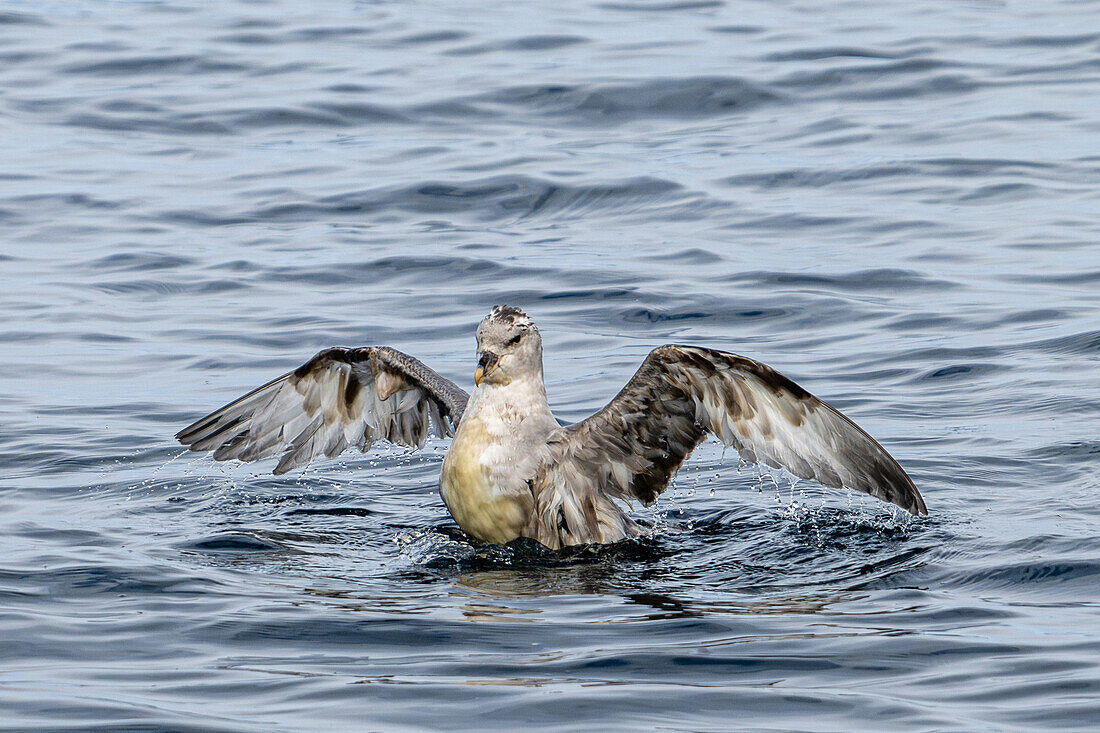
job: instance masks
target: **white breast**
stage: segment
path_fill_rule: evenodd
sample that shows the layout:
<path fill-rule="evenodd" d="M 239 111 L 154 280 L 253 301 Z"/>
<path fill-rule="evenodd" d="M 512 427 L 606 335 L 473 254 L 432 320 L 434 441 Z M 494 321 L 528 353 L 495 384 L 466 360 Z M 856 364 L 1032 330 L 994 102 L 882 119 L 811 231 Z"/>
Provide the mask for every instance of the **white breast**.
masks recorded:
<path fill-rule="evenodd" d="M 550 414 L 543 392 L 541 402 L 520 384 L 514 383 L 503 387 L 479 388 L 471 398 L 444 462 L 440 485 L 440 493 L 449 511 L 465 532 L 484 542 L 505 543 L 521 536 L 533 510 L 533 498 L 528 484 L 543 456 L 546 437 L 557 425 Z"/>

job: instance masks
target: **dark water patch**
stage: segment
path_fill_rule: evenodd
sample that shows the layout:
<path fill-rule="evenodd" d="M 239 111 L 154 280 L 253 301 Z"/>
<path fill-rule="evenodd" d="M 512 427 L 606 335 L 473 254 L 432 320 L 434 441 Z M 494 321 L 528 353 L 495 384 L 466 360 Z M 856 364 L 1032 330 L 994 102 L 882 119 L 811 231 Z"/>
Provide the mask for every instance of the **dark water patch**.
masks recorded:
<path fill-rule="evenodd" d="M 10 587 L 30 586 L 51 597 L 54 603 L 70 603 L 89 598 L 96 598 L 101 593 L 136 595 L 159 593 L 175 595 L 195 596 L 209 592 L 220 585 L 217 581 L 207 578 L 184 575 L 168 568 L 154 566 L 138 568 L 106 564 L 74 564 L 44 569 L 0 569 L 0 583 Z"/>
<path fill-rule="evenodd" d="M 955 695 L 951 699 L 974 704 L 989 703 L 1000 703 L 1006 695 L 1015 700 L 1026 700 L 1032 698 L 1045 699 L 1062 696 L 1071 696 L 1079 699 L 1083 698 L 1092 699 L 1100 689 L 1100 682 L 1087 680 L 1069 682 L 1056 679 L 1042 682 L 1029 682 L 1021 684 L 1001 683 L 991 689 L 962 692 Z M 1100 703 L 1087 703 L 1077 709 L 1082 710 L 1092 710 L 1100 713 Z"/>
<path fill-rule="evenodd" d="M 536 35 L 516 38 L 489 44 L 484 44 L 453 49 L 443 52 L 449 56 L 472 56 L 486 53 L 515 51 L 522 52 L 545 52 L 585 43 L 587 39 L 577 36 Z"/>
<path fill-rule="evenodd" d="M 747 80 L 734 77 L 696 77 L 675 79 L 656 78 L 629 84 L 519 86 L 506 88 L 491 94 L 470 98 L 470 101 L 520 110 L 586 124 L 617 124 L 636 120 L 670 118 L 691 119 L 740 114 L 780 100 L 780 95 L 758 86 Z"/>
<path fill-rule="evenodd" d="M 400 44 L 415 45 L 452 42 L 464 40 L 470 36 L 465 31 L 449 30 L 435 31 L 413 34 L 396 39 Z"/>
<path fill-rule="evenodd" d="M 531 293 L 532 299 L 547 301 L 556 301 L 565 300 L 580 303 L 599 301 L 633 299 L 638 297 L 638 288 L 608 287 L 581 290 L 560 290 L 548 293 Z"/>
<path fill-rule="evenodd" d="M 27 13 L 7 12 L 2 12 L 0 15 L 0 25 L 25 25 L 46 26 L 50 25 L 44 19 L 39 16 Z"/>
<path fill-rule="evenodd" d="M 185 282 L 175 282 L 164 280 L 155 280 L 144 279 L 96 283 L 92 287 L 100 292 L 118 294 L 132 294 L 154 296 L 186 293 L 194 295 L 209 295 L 247 289 L 251 287 L 248 283 L 239 280 L 217 279 L 194 280 Z"/>
<path fill-rule="evenodd" d="M 636 321 L 646 321 L 652 323 L 676 321 L 707 318 L 708 314 L 704 312 L 699 312 L 688 310 L 673 310 L 657 311 L 645 308 L 636 308 L 622 311 L 619 316 L 627 322 Z"/>
<path fill-rule="evenodd" d="M 1043 593 L 1053 599 L 1076 595 L 1082 587 L 1096 583 L 1100 574 L 1100 562 L 1064 559 L 1064 560 L 1011 563 L 1000 566 L 946 574 L 940 581 L 946 585 L 976 590 L 1008 590 L 1020 594 Z"/>
<path fill-rule="evenodd" d="M 1096 546 L 1096 541 L 1086 544 L 1082 543 L 1078 538 L 1067 535 L 1049 534 L 1039 534 L 1009 541 L 1004 544 L 1004 550 L 1023 553 L 1034 553 L 1038 551 L 1060 555 L 1066 555 Z"/>
<path fill-rule="evenodd" d="M 1033 449 L 1026 454 L 1031 458 L 1037 460 L 1054 460 L 1058 462 L 1070 461 L 1077 462 L 1092 462 L 1100 455 L 1100 441 L 1092 440 L 1077 441 L 1062 442 Z"/>
<path fill-rule="evenodd" d="M 773 172 L 735 175 L 725 179 L 724 183 L 735 186 L 744 185 L 760 186 L 764 188 L 805 187 L 819 187 L 843 183 L 870 181 L 882 178 L 894 178 L 907 179 L 918 173 L 918 169 L 913 165 L 886 164 L 869 166 L 852 170 L 818 170 L 798 169 Z"/>
<path fill-rule="evenodd" d="M 16 331 L 4 331 L 0 332 L 0 342 L 5 343 L 21 343 L 26 344 L 30 343 L 51 341 L 56 338 L 55 334 L 47 332 L 14 330 Z"/>
<path fill-rule="evenodd" d="M 1066 311 L 1055 309 L 1041 309 L 1020 311 L 1007 314 L 996 322 L 996 326 L 1007 325 L 1045 323 L 1059 323 L 1069 318 L 1072 314 Z M 1034 280 L 1050 283 L 1065 283 L 1065 278 L 1058 276 L 1047 276 Z M 1100 273 L 1096 273 L 1093 277 L 1100 283 Z M 1071 282 L 1075 284 L 1077 281 L 1075 276 L 1066 276 L 1072 278 Z M 1086 279 L 1092 279 L 1089 274 L 1085 274 Z M 1020 281 L 1029 281 L 1021 276 Z"/>
<path fill-rule="evenodd" d="M 123 99 L 115 99 L 102 102 L 96 106 L 100 109 L 107 112 L 129 112 L 160 113 L 164 111 L 163 107 L 149 103 Z"/>
<path fill-rule="evenodd" d="M 97 547 L 102 548 L 114 546 L 116 540 L 94 531 L 54 526 L 36 525 L 31 526 L 23 525 L 18 528 L 18 536 L 31 540 L 41 540 L 71 547 L 79 547 L 88 548 Z"/>
<path fill-rule="evenodd" d="M 681 0 L 676 2 L 650 1 L 645 1 L 626 3 L 622 2 L 610 3 L 599 3 L 596 7 L 607 10 L 631 12 L 672 12 L 715 9 L 722 7 L 726 4 L 718 0 Z"/>
<path fill-rule="evenodd" d="M 253 223 L 254 219 L 242 214 L 230 214 L 220 215 L 205 209 L 196 209 L 174 210 L 154 213 L 150 216 L 151 220 L 161 224 L 209 227 L 219 227 Z"/>
<path fill-rule="evenodd" d="M 320 64 L 313 62 L 307 62 L 303 61 L 267 66 L 258 67 L 249 72 L 249 77 L 256 79 L 262 79 L 271 77 L 276 78 L 281 78 L 290 75 L 305 74 L 311 71 L 315 71 Z M 281 99 L 274 101 L 281 101 Z"/>
<path fill-rule="evenodd" d="M 288 488 L 288 481 L 268 475 L 262 479 L 250 481 L 249 485 L 250 489 L 259 492 L 280 492 L 278 493 L 260 493 L 243 495 L 237 495 L 227 498 L 229 502 L 239 506 L 275 506 L 309 504 L 318 505 L 340 501 L 343 497 L 337 494 L 318 491 L 315 487 L 307 493 L 291 494 L 284 493 Z M 300 485 L 300 477 L 291 480 Z"/>
<path fill-rule="evenodd" d="M 268 29 L 281 27 L 283 24 L 282 20 L 264 17 L 246 16 L 244 17 L 236 17 L 232 19 L 227 19 L 226 27 L 245 29 Z"/>
<path fill-rule="evenodd" d="M 69 404 L 54 406 L 45 406 L 40 408 L 40 414 L 53 416 L 78 415 L 91 415 L 107 417 L 126 415 L 148 415 L 152 419 L 158 419 L 151 416 L 159 416 L 164 408 L 160 403 L 137 401 L 130 401 L 113 404 L 104 404 L 98 405 L 87 403 L 76 405 Z M 107 343 L 127 343 L 133 339 L 123 337 L 103 339 Z M 96 338 L 90 340 L 96 343 Z"/>
<path fill-rule="evenodd" d="M 278 23 L 271 23 L 264 20 L 258 20 L 254 23 L 233 24 L 240 32 L 211 37 L 212 41 L 250 46 L 260 46 L 290 44 L 305 44 L 309 45 L 329 43 L 352 42 L 377 33 L 376 29 L 353 25 L 334 27 L 322 27 L 287 30 Z"/>
<path fill-rule="evenodd" d="M 33 61 L 37 61 L 46 57 L 47 54 L 26 52 L 12 52 L 10 53 L 0 53 L 0 64 L 9 67 Z"/>
<path fill-rule="evenodd" d="M 417 105 L 411 109 L 410 115 L 421 120 L 436 120 L 444 122 L 459 121 L 463 124 L 468 124 L 477 120 L 487 122 L 496 117 L 491 111 L 470 101 L 464 101 L 457 99 L 444 99 Z"/>
<path fill-rule="evenodd" d="M 133 337 L 121 334 L 94 332 L 82 333 L 77 336 L 77 340 L 92 343 L 125 343 L 135 341 Z"/>
<path fill-rule="evenodd" d="M 860 384 L 886 384 L 892 382 L 899 382 L 912 373 L 906 369 L 894 368 L 892 369 L 854 370 L 841 374 L 831 374 L 831 380 L 839 382 L 850 382 Z"/>
<path fill-rule="evenodd" d="M 147 733 L 152 730 L 164 731 L 174 733 L 221 733 L 227 731 L 258 731 L 262 729 L 245 723 L 226 724 L 225 716 L 209 716 L 198 713 L 193 717 L 206 718 L 207 722 L 198 723 L 182 720 L 187 716 L 135 709 L 135 704 L 122 701 L 84 699 L 77 702 L 60 703 L 52 699 L 38 700 L 31 698 L 12 703 L 13 724 L 25 725 L 32 730 L 33 723 L 21 723 L 45 717 L 56 717 L 65 721 L 50 728 L 56 733 L 88 733 L 109 725 L 111 730 L 120 733 Z"/>
<path fill-rule="evenodd" d="M 699 248 L 690 248 L 654 255 L 648 258 L 652 261 L 662 262 L 666 261 L 673 262 L 679 265 L 688 265 L 705 266 L 718 264 L 724 260 L 722 255 L 712 251 Z"/>
<path fill-rule="evenodd" d="M 264 109 L 252 110 L 238 114 L 226 125 L 231 128 L 243 127 L 247 128 L 318 127 L 343 127 L 352 124 L 341 114 L 328 113 L 318 110 L 283 107 L 275 107 Z"/>
<path fill-rule="evenodd" d="M 983 186 L 958 197 L 956 201 L 963 202 L 1008 201 L 1017 200 L 1024 198 L 1035 198 L 1037 192 L 1043 190 L 1034 185 L 1019 183 L 1001 183 Z"/>
<path fill-rule="evenodd" d="M 846 94 L 850 99 L 860 100 L 885 101 L 933 95 L 955 95 L 977 92 L 986 85 L 967 74 L 943 74 L 914 84 L 904 84 L 876 89 L 857 89 Z"/>
<path fill-rule="evenodd" d="M 74 98 L 55 97 L 12 98 L 8 102 L 11 108 L 28 113 L 49 113 L 70 108 L 75 100 Z"/>
<path fill-rule="evenodd" d="M 338 271 L 331 268 L 307 269 L 298 267 L 269 268 L 263 278 L 273 282 L 295 282 L 322 285 L 347 284 L 365 282 L 389 282 L 395 284 L 414 284 L 429 281 L 445 273 L 450 277 L 461 275 L 471 280 L 487 282 L 540 276 L 549 273 L 545 268 L 519 267 L 488 259 L 448 257 L 394 257 L 370 261 L 346 263 Z"/>
<path fill-rule="evenodd" d="M 139 131 L 178 135 L 222 135 L 231 133 L 231 129 L 227 126 L 211 120 L 197 119 L 192 115 L 181 115 L 171 118 L 130 116 L 111 116 L 89 113 L 79 113 L 66 118 L 62 123 L 71 126 L 96 130 L 134 132 Z"/>
<path fill-rule="evenodd" d="M 343 95 L 354 95 L 370 93 L 378 91 L 380 87 L 373 85 L 369 85 L 354 83 L 339 83 L 325 87 L 322 91 L 335 93 Z"/>
<path fill-rule="evenodd" d="M 148 252 L 121 252 L 105 256 L 89 262 L 87 266 L 97 270 L 126 271 L 135 272 L 169 270 L 191 266 L 197 263 L 196 259 L 170 254 L 150 251 Z"/>
<path fill-rule="evenodd" d="M 1074 116 L 1055 112 L 1039 111 L 1033 111 L 1031 112 L 1024 112 L 1017 114 L 999 115 L 986 118 L 990 122 L 1028 123 L 1035 122 L 1070 122 L 1076 119 Z"/>
<path fill-rule="evenodd" d="M 918 314 L 903 315 L 891 320 L 891 329 L 923 332 L 926 332 L 931 329 L 947 329 L 963 327 L 966 323 L 967 319 L 956 316 L 948 316 L 925 313 L 916 313 Z"/>
<path fill-rule="evenodd" d="M 967 364 L 955 364 L 936 368 L 918 377 L 920 381 L 934 380 L 951 381 L 971 381 L 983 379 L 991 374 L 1008 370 L 1010 368 L 1003 365 L 987 363 L 971 363 Z"/>
<path fill-rule="evenodd" d="M 791 310 L 780 308 L 761 308 L 757 309 L 753 309 L 734 311 L 730 314 L 735 319 L 747 319 L 756 320 L 779 319 L 787 317 L 793 314 Z"/>
<path fill-rule="evenodd" d="M 1021 344 L 1017 348 L 1024 351 L 1037 350 L 1053 354 L 1077 354 L 1088 355 L 1100 353 L 1100 330 L 1082 332 L 1068 336 L 1040 340 Z"/>
<path fill-rule="evenodd" d="M 750 229 L 766 231 L 786 231 L 813 230 L 848 227 L 858 222 L 857 217 L 827 216 L 814 216 L 798 214 L 779 214 L 746 218 L 731 224 L 727 224 L 722 228 L 735 230 L 744 229 Z"/>
<path fill-rule="evenodd" d="M 240 532 L 232 532 L 192 541 L 178 546 L 180 550 L 204 553 L 222 554 L 229 553 L 264 553 L 285 552 L 288 548 L 269 539 L 262 539 L 253 535 Z"/>
<path fill-rule="evenodd" d="M 15 197 L 8 200 L 23 205 L 31 205 L 54 204 L 92 209 L 116 210 L 126 207 L 129 201 L 103 199 L 96 196 L 84 193 L 69 193 L 41 194 L 31 194 Z"/>
<path fill-rule="evenodd" d="M 713 27 L 706 29 L 711 32 L 735 35 L 752 35 L 762 33 L 766 30 L 765 27 L 753 25 L 722 25 Z"/>
<path fill-rule="evenodd" d="M 1087 285 L 1100 284 L 1100 270 L 1091 270 L 1093 271 L 1076 272 L 1061 274 L 1029 274 L 1019 275 L 1011 279 L 1017 282 L 1040 285 Z M 1058 320 L 1067 314 L 1056 311 L 1038 311 L 1038 313 L 1051 314 L 1042 320 Z"/>
<path fill-rule="evenodd" d="M 1010 68 L 1003 71 L 1004 76 L 1010 78 L 1024 77 L 1015 83 L 1028 84 L 1044 83 L 1050 80 L 1058 80 L 1061 76 L 1078 72 L 1093 72 L 1100 66 L 1100 62 L 1093 58 L 1088 58 L 1080 61 L 1057 63 L 1048 63 Z"/>
<path fill-rule="evenodd" d="M 237 44 L 248 46 L 261 46 L 281 43 L 282 41 L 278 34 L 270 33 L 248 32 L 234 33 L 216 37 L 211 40 L 218 42 Z"/>
<path fill-rule="evenodd" d="M 308 508 L 300 508 L 291 510 L 286 512 L 286 516 L 294 516 L 303 515 L 312 516 L 316 515 L 323 516 L 344 516 L 365 517 L 374 515 L 377 513 L 369 508 L 361 507 L 355 507 L 342 506 L 338 507 Z"/>
<path fill-rule="evenodd" d="M 508 42 L 503 46 L 503 50 L 534 51 L 552 50 L 583 43 L 588 39 L 580 36 L 554 35 L 535 35 L 517 38 Z"/>
<path fill-rule="evenodd" d="M 134 46 L 118 41 L 95 40 L 91 41 L 82 41 L 70 44 L 66 46 L 66 50 L 75 51 L 88 51 L 98 53 L 118 53 L 132 51 Z"/>
<path fill-rule="evenodd" d="M 447 574 L 512 570 L 531 571 L 565 569 L 590 569 L 596 571 L 596 576 L 587 578 L 588 582 L 598 584 L 608 570 L 608 564 L 619 564 L 619 570 L 626 570 L 631 564 L 651 562 L 676 557 L 676 548 L 654 537 L 642 537 L 605 545 L 586 545 L 553 550 L 530 538 L 520 538 L 503 545 L 490 545 L 474 542 L 457 527 L 442 526 L 435 529 L 457 546 L 439 548 L 420 562 L 419 569 L 437 580 L 439 571 Z"/>
<path fill-rule="evenodd" d="M 337 25 L 333 26 L 323 26 L 306 28 L 294 30 L 286 34 L 287 40 L 310 43 L 341 39 L 345 38 L 355 39 L 373 35 L 377 32 L 376 29 L 354 25 Z"/>
<path fill-rule="evenodd" d="M 1036 160 L 1008 159 L 993 158 L 932 158 L 919 161 L 922 165 L 933 167 L 939 171 L 942 176 L 947 178 L 964 177 L 986 177 L 996 173 L 1001 174 L 1016 173 L 1025 174 L 1052 169 L 1056 166 L 1048 161 Z"/>
<path fill-rule="evenodd" d="M 1002 48 L 1021 48 L 1026 47 L 1067 49 L 1076 46 L 1091 45 L 1100 42 L 1100 34 L 1094 33 L 1083 33 L 1085 34 L 1032 35 L 1016 36 L 997 40 L 993 42 L 985 41 L 989 46 Z"/>
<path fill-rule="evenodd" d="M 408 116 L 395 110 L 374 104 L 364 103 L 325 103 L 316 105 L 316 108 L 339 116 L 348 125 L 359 125 L 371 123 L 406 123 L 411 120 Z"/>
<path fill-rule="evenodd" d="M 795 72 L 775 82 L 777 86 L 798 89 L 806 89 L 815 92 L 833 87 L 851 87 L 846 96 L 854 98 L 872 98 L 879 100 L 903 97 L 914 98 L 927 94 L 978 88 L 980 84 L 970 76 L 962 73 L 933 75 L 934 72 L 965 68 L 964 64 L 949 62 L 934 58 L 911 57 L 893 60 L 883 63 L 847 65 L 839 68 L 834 66 L 812 71 Z M 920 76 L 920 81 L 910 84 L 897 84 L 895 80 L 907 76 Z M 871 84 L 856 84 L 867 81 Z"/>
<path fill-rule="evenodd" d="M 804 273 L 757 271 L 740 273 L 722 278 L 726 282 L 745 284 L 819 288 L 844 292 L 870 292 L 884 290 L 942 290 L 957 287 L 955 283 L 949 281 L 934 279 L 915 271 L 895 269 L 873 269 L 833 275 L 815 275 Z"/>
<path fill-rule="evenodd" d="M 862 143 L 869 142 L 873 139 L 871 133 L 853 133 L 851 134 L 834 136 L 817 140 L 812 144 L 816 147 L 845 147 Z"/>
<path fill-rule="evenodd" d="M 1023 241 L 1006 242 L 1003 247 L 1007 249 L 1026 249 L 1040 247 L 1053 247 L 1060 251 L 1071 251 L 1089 248 L 1093 242 L 1076 237 L 1061 239 L 1057 239 L 1047 236 L 1039 240 L 1028 238 Z M 1064 222 L 1054 222 L 1054 225 L 1078 228 L 1082 226 L 1082 222 Z"/>
<path fill-rule="evenodd" d="M 122 76 L 127 77 L 151 74 L 169 73 L 174 74 L 202 74 L 245 71 L 248 67 L 244 64 L 214 61 L 197 55 L 181 55 L 177 56 L 160 56 L 130 57 L 90 63 L 77 63 L 64 66 L 59 70 L 64 73 L 103 76 Z"/>
<path fill-rule="evenodd" d="M 775 53 L 765 56 L 763 60 L 780 62 L 787 61 L 819 61 L 838 58 L 896 59 L 903 57 L 903 53 L 842 46 L 843 47 L 814 48 Z"/>
<path fill-rule="evenodd" d="M 370 215 L 392 210 L 422 214 L 469 214 L 482 221 L 556 215 L 566 217 L 577 217 L 606 210 L 618 211 L 635 201 L 640 205 L 654 206 L 659 199 L 677 200 L 688 196 L 676 183 L 660 179 L 637 178 L 605 183 L 575 184 L 556 183 L 549 180 L 513 175 L 492 177 L 457 183 L 429 182 L 392 189 L 378 189 L 334 195 L 311 202 L 288 203 L 263 207 L 240 219 L 211 217 L 211 222 L 266 220 L 305 221 L 338 217 Z"/>

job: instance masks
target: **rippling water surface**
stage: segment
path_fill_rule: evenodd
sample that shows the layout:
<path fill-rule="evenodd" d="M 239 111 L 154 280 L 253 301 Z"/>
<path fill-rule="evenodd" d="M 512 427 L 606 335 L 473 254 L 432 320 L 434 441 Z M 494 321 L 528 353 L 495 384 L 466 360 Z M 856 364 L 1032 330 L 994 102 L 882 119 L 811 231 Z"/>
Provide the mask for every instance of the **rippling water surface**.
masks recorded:
<path fill-rule="evenodd" d="M 1092 2 L 622 2 L 474 3 L 112 2 L 0 3 L 0 466 L 0 727 L 23 730 L 517 730 L 959 730 L 1096 729 L 1100 724 L 1100 195 L 1100 15 Z M 575 421 L 605 403 L 652 347 L 670 341 L 706 344 L 762 359 L 848 412 L 886 445 L 922 488 L 932 516 L 914 521 L 875 501 L 741 469 L 715 445 L 703 446 L 647 520 L 657 527 L 645 540 L 562 555 L 469 545 L 435 494 L 444 443 L 421 453 L 350 454 L 287 477 L 270 476 L 271 462 L 237 467 L 186 454 L 170 438 L 181 426 L 331 345 L 393 344 L 469 386 L 476 324 L 493 303 L 525 307 L 542 325 L 550 399 L 561 418 Z"/>

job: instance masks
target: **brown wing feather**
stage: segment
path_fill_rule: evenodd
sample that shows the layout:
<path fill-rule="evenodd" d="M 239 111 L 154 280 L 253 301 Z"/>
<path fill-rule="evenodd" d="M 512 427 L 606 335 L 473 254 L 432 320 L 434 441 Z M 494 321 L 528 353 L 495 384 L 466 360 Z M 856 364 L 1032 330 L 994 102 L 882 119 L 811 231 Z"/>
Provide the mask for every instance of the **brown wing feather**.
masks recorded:
<path fill-rule="evenodd" d="M 334 456 L 352 445 L 365 452 L 378 438 L 406 446 L 422 447 L 431 426 L 443 438 L 450 435 L 462 416 L 468 397 L 464 391 L 411 356 L 387 347 L 327 348 L 294 371 L 276 379 L 199 420 L 178 433 L 175 438 L 195 452 L 213 450 L 215 460 L 255 461 L 285 451 L 274 472 L 281 473 L 300 467 L 319 455 Z"/>
<path fill-rule="evenodd" d="M 631 380 L 608 405 L 582 422 L 563 428 L 550 436 L 548 456 L 532 484 L 536 499 L 536 515 L 531 529 L 540 541 L 552 547 L 581 543 L 613 541 L 632 534 L 628 519 L 616 513 L 613 498 L 651 503 L 665 489 L 686 458 L 709 432 L 737 450 L 744 459 L 786 469 L 796 476 L 836 488 L 845 486 L 893 503 L 916 515 L 928 513 L 922 498 L 900 465 L 870 436 L 842 414 L 768 366 L 745 357 L 699 347 L 666 345 L 651 352 Z"/>

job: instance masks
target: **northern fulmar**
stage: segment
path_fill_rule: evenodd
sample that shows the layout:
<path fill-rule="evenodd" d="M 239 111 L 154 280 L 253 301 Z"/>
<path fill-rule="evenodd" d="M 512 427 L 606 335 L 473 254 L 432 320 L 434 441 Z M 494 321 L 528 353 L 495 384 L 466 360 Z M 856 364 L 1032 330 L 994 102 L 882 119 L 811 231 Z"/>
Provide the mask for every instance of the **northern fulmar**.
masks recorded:
<path fill-rule="evenodd" d="M 914 515 L 928 514 L 924 500 L 904 470 L 875 440 L 843 414 L 765 364 L 730 353 L 696 346 L 662 345 L 651 351 L 633 377 L 605 407 L 578 423 L 562 426 L 553 416 L 545 393 L 540 332 L 523 310 L 497 305 L 477 327 L 477 364 L 472 395 L 411 356 L 386 346 L 326 349 L 299 367 L 188 426 L 175 437 L 193 451 L 213 451 L 214 460 L 254 461 L 283 453 L 273 472 L 280 475 L 322 455 L 333 457 L 352 446 L 365 453 L 376 440 L 422 448 L 432 428 L 439 437 L 454 437 L 443 461 L 439 490 L 446 507 L 462 529 L 478 541 L 501 544 L 526 536 L 552 549 L 581 544 L 614 542 L 640 534 L 641 528 L 616 500 L 651 505 L 695 448 L 711 433 L 750 463 L 760 462 L 833 488 L 847 487 L 899 506 Z"/>

